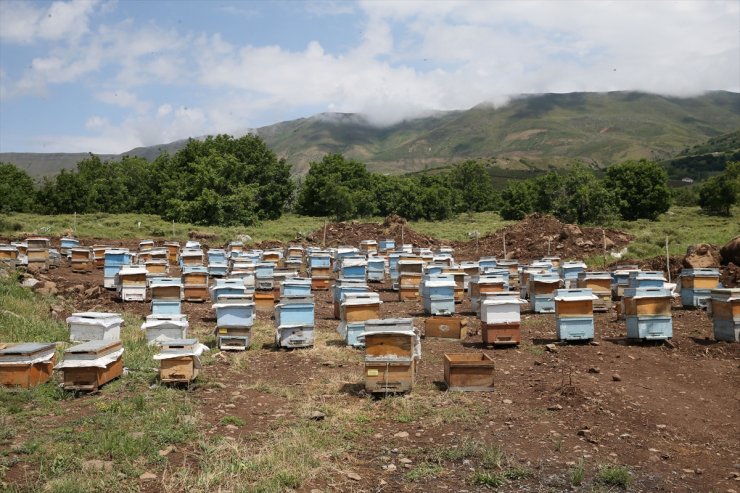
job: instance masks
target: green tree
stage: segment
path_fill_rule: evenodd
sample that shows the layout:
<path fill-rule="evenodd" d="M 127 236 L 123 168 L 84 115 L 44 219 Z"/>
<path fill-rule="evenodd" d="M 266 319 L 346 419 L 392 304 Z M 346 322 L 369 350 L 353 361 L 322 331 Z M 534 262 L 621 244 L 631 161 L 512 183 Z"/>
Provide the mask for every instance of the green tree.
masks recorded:
<path fill-rule="evenodd" d="M 297 204 L 299 212 L 312 216 L 334 216 L 338 218 L 347 219 L 354 217 L 358 214 L 372 214 L 377 210 L 373 188 L 374 180 L 364 164 L 354 160 L 345 159 L 341 154 L 327 154 L 321 161 L 310 163 L 309 171 L 303 181 Z"/>
<path fill-rule="evenodd" d="M 593 172 L 580 165 L 571 167 L 559 177 L 559 193 L 552 198 L 552 213 L 560 220 L 569 223 L 587 224 L 585 223 L 605 224 L 616 218 L 618 214 L 617 202 L 613 193 L 605 188 L 604 184 L 596 178 Z"/>
<path fill-rule="evenodd" d="M 628 161 L 608 168 L 606 175 L 606 187 L 615 193 L 620 214 L 625 220 L 634 220 L 644 218 L 655 221 L 659 215 L 669 209 L 671 202 L 671 194 L 667 183 L 668 179 L 666 171 L 656 163 L 644 160 L 638 161 Z"/>
<path fill-rule="evenodd" d="M 451 187 L 456 190 L 458 195 L 462 200 L 459 201 L 458 211 L 473 212 L 477 212 L 491 210 L 492 202 L 494 191 L 490 176 L 482 163 L 472 160 L 467 160 L 453 166 L 449 174 L 449 182 Z"/>
<path fill-rule="evenodd" d="M 699 190 L 699 204 L 704 211 L 710 214 L 729 216 L 731 212 L 731 207 L 738 202 L 740 195 L 740 162 L 727 163 L 725 171 L 719 175 L 713 176 L 703 184 Z"/>
<path fill-rule="evenodd" d="M 531 182 L 525 181 L 516 181 L 509 183 L 507 187 L 502 193 L 502 204 L 499 212 L 503 219 L 510 220 L 519 220 L 523 218 L 528 214 L 534 211 L 534 205 L 536 201 L 536 195 L 535 188 Z"/>
<path fill-rule="evenodd" d="M 8 163 L 0 163 L 0 212 L 27 212 L 31 211 L 34 205 L 35 193 L 34 182 L 26 172 L 12 164 Z"/>

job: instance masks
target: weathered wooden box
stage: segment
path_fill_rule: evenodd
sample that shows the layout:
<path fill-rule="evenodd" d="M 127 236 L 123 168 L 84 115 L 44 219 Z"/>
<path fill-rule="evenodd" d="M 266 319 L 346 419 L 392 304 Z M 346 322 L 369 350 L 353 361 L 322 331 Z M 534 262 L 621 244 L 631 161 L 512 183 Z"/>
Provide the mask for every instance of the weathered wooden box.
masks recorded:
<path fill-rule="evenodd" d="M 71 347 L 64 352 L 64 360 L 54 368 L 63 371 L 63 386 L 64 390 L 83 391 L 93 391 L 122 374 L 123 368 L 122 355 L 124 351 L 121 341 L 91 341 Z"/>
<path fill-rule="evenodd" d="M 312 290 L 318 291 L 323 290 L 328 290 L 330 286 L 331 277 L 329 276 L 323 277 L 319 277 L 312 275 L 311 280 L 311 286 Z"/>
<path fill-rule="evenodd" d="M 380 318 L 380 306 L 382 303 L 377 293 L 367 292 L 344 292 L 342 295 L 342 301 L 340 307 L 340 320 L 347 322 L 362 322 L 368 320 Z"/>
<path fill-rule="evenodd" d="M 173 242 L 169 241 L 164 243 L 164 246 L 167 252 L 167 260 L 170 265 L 178 265 L 180 245 L 178 242 Z"/>
<path fill-rule="evenodd" d="M 449 390 L 456 391 L 494 391 L 494 378 L 495 364 L 491 357 L 484 353 L 444 353 L 444 376 L 445 382 Z"/>
<path fill-rule="evenodd" d="M 340 278 L 335 281 L 332 290 L 334 314 L 334 318 L 339 319 L 341 312 L 341 302 L 343 293 L 366 293 L 370 292 L 368 285 L 362 280 Z"/>
<path fill-rule="evenodd" d="M 683 269 L 681 273 L 681 298 L 683 307 L 697 307 L 706 308 L 707 303 L 711 296 L 711 290 L 716 289 L 719 285 L 719 270 L 712 268 L 700 268 L 695 269 Z"/>
<path fill-rule="evenodd" d="M 365 340 L 365 390 L 372 393 L 396 393 L 407 392 L 411 390 L 415 379 L 416 365 L 421 356 L 421 346 L 416 332 L 412 330 L 405 330 L 401 327 L 394 327 L 394 330 L 380 329 L 369 329 L 366 325 Z"/>
<path fill-rule="evenodd" d="M 521 328 L 519 322 L 513 322 L 487 323 L 483 322 L 481 325 L 481 332 L 482 342 L 487 345 L 492 345 L 496 346 L 503 345 L 519 345 L 521 342 Z"/>
<path fill-rule="evenodd" d="M 740 342 L 740 288 L 728 288 L 723 289 L 715 289 L 711 290 L 711 295 L 710 304 L 714 335 L 715 339 L 733 342 Z"/>
<path fill-rule="evenodd" d="M 120 330 L 123 320 L 119 313 L 93 312 L 76 312 L 66 319 L 68 325 L 70 330 L 70 341 L 93 341 L 97 340 L 114 341 L 120 339 Z"/>
<path fill-rule="evenodd" d="M 56 345 L 52 343 L 21 343 L 6 345 L 0 344 L 0 385 L 8 387 L 18 387 L 28 389 L 44 383 L 50 379 L 56 362 Z"/>
<path fill-rule="evenodd" d="M 218 348 L 222 350 L 247 350 L 250 345 L 252 331 L 252 327 L 246 327 L 242 328 L 216 328 L 216 338 Z"/>
<path fill-rule="evenodd" d="M 254 294 L 254 301 L 255 307 L 258 312 L 270 312 L 274 310 L 276 300 L 273 290 L 265 291 L 261 291 L 257 290 Z"/>
<path fill-rule="evenodd" d="M 160 364 L 159 376 L 162 383 L 188 383 L 196 379 L 200 371 L 201 366 L 199 357 L 203 350 L 198 343 L 198 339 L 192 339 L 182 339 L 170 340 L 162 343 L 162 350 L 159 354 L 155 356 L 155 360 L 159 360 Z"/>
<path fill-rule="evenodd" d="M 276 346 L 288 348 L 297 348 L 312 347 L 314 344 L 314 324 L 302 324 L 300 325 L 282 325 L 277 327 L 275 335 L 276 339 Z"/>
<path fill-rule="evenodd" d="M 425 322 L 424 337 L 448 338 L 455 339 L 463 339 L 467 337 L 467 320 L 459 316 L 433 316 L 427 318 Z"/>

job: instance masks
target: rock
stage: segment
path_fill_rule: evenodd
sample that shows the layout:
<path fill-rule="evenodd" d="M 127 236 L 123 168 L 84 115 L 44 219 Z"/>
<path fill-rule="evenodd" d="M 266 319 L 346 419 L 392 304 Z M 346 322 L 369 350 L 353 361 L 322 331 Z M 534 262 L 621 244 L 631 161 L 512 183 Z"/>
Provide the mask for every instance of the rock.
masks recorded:
<path fill-rule="evenodd" d="M 600 346 L 600 343 L 597 341 L 593 341 L 593 340 L 588 343 L 592 346 Z"/>
<path fill-rule="evenodd" d="M 112 471 L 113 467 L 113 461 L 106 461 L 95 459 L 91 460 L 87 460 L 82 463 L 82 471 Z"/>
<path fill-rule="evenodd" d="M 22 282 L 22 286 L 27 288 L 34 289 L 38 286 L 39 287 L 43 284 L 42 282 L 34 278 L 27 278 Z"/>
<path fill-rule="evenodd" d="M 667 425 L 663 424 L 657 424 L 656 426 L 657 428 L 663 430 L 661 429 L 666 429 Z"/>
<path fill-rule="evenodd" d="M 560 235 L 560 239 L 566 239 L 572 237 L 582 236 L 582 231 L 577 225 L 573 224 L 565 224 L 562 229 Z"/>
<path fill-rule="evenodd" d="M 322 365 L 327 367 L 334 368 L 336 367 L 336 364 L 332 361 L 326 361 L 322 363 Z"/>
<path fill-rule="evenodd" d="M 97 298 L 100 296 L 102 288 L 98 286 L 94 286 L 90 288 L 89 288 L 84 291 L 84 297 L 89 299 L 90 298 Z"/>
<path fill-rule="evenodd" d="M 407 458 L 401 458 L 400 460 L 399 458 L 399 462 L 405 464 L 411 464 L 413 461 Z"/>
<path fill-rule="evenodd" d="M 164 449 L 158 451 L 158 454 L 163 457 L 167 456 L 171 453 L 175 451 L 176 451 L 176 447 L 174 445 L 170 445 Z"/>
<path fill-rule="evenodd" d="M 701 268 L 718 267 L 720 263 L 720 256 L 716 248 L 709 244 L 703 243 L 689 246 L 687 249 L 687 253 L 682 262 L 683 267 L 690 268 Z"/>
<path fill-rule="evenodd" d="M 227 424 L 225 428 L 228 430 L 233 430 L 231 431 L 238 430 L 239 428 L 239 427 L 235 425 L 231 424 Z"/>
<path fill-rule="evenodd" d="M 81 294 L 85 292 L 85 288 L 84 285 L 75 285 L 67 290 L 67 291 L 72 293 Z"/>
<path fill-rule="evenodd" d="M 546 346 L 545 344 L 545 349 L 550 352 L 557 353 L 558 351 L 558 349 L 556 345 L 554 344 L 547 344 Z"/>
<path fill-rule="evenodd" d="M 547 409 L 551 411 L 559 411 L 563 409 L 562 405 L 558 404 L 556 404 L 549 406 Z"/>
<path fill-rule="evenodd" d="M 401 438 L 405 438 L 409 437 L 409 433 L 404 431 L 400 431 L 402 432 L 395 433 L 394 436 L 394 437 Z"/>
<path fill-rule="evenodd" d="M 600 368 L 598 367 L 591 367 L 588 369 L 588 373 L 597 374 L 601 373 L 600 372 Z"/>
<path fill-rule="evenodd" d="M 736 265 L 740 265 L 740 236 L 737 236 L 720 248 L 719 253 L 722 266 L 730 263 L 734 263 Z"/>
<path fill-rule="evenodd" d="M 502 403 L 507 404 L 512 404 L 513 402 L 512 400 L 508 399 L 504 399 L 503 398 Z"/>
<path fill-rule="evenodd" d="M 704 473 L 703 469 L 697 468 L 694 470 L 695 474 L 700 475 Z"/>
<path fill-rule="evenodd" d="M 150 472 L 146 472 L 139 476 L 140 481 L 141 480 L 146 480 L 144 481 L 151 480 L 155 480 L 157 479 L 157 475 Z"/>
<path fill-rule="evenodd" d="M 58 294 L 58 290 L 55 283 L 45 282 L 43 287 L 36 289 L 36 292 L 44 296 L 54 296 Z"/>
<path fill-rule="evenodd" d="M 682 472 L 689 474 L 694 474 L 695 471 L 692 469 L 691 469 L 685 468 L 687 469 L 682 469 Z"/>
<path fill-rule="evenodd" d="M 394 472 L 397 470 L 397 466 L 394 464 L 390 464 L 386 466 L 385 469 L 390 472 Z"/>
<path fill-rule="evenodd" d="M 212 384 L 212 386 L 221 389 L 225 389 L 226 387 L 227 386 L 223 384 L 224 383 L 216 382 Z"/>
<path fill-rule="evenodd" d="M 582 436 L 587 438 L 591 436 L 591 430 L 590 430 L 586 428 L 579 430 L 577 433 L 578 436 Z"/>
<path fill-rule="evenodd" d="M 316 421 L 320 421 L 324 420 L 326 416 L 323 412 L 316 410 L 314 410 L 310 415 L 310 419 Z"/>
<path fill-rule="evenodd" d="M 616 246 L 615 242 L 610 239 L 609 237 L 605 237 L 603 241 L 603 243 L 605 246 L 608 251 Z"/>
<path fill-rule="evenodd" d="M 612 376 L 612 380 L 616 382 L 620 382 L 622 379 L 620 375 L 618 374 L 613 374 Z"/>
<path fill-rule="evenodd" d="M 353 472 L 346 472 L 345 475 L 350 479 L 354 481 L 361 481 L 361 476 Z"/>
<path fill-rule="evenodd" d="M 665 339 L 663 344 L 672 349 L 676 349 L 677 348 L 677 344 L 671 340 L 669 339 Z"/>

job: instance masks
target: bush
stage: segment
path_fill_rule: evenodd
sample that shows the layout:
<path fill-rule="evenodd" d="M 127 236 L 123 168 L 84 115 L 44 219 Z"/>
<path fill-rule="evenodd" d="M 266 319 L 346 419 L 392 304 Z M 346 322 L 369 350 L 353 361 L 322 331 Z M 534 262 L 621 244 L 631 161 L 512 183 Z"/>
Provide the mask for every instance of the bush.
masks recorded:
<path fill-rule="evenodd" d="M 636 161 L 629 161 L 615 165 L 607 169 L 606 180 L 606 187 L 616 195 L 618 208 L 623 219 L 630 220 L 643 218 L 654 220 L 661 214 L 667 211 L 671 204 L 671 194 L 667 184 L 668 178 L 666 171 L 655 163 L 644 160 Z"/>

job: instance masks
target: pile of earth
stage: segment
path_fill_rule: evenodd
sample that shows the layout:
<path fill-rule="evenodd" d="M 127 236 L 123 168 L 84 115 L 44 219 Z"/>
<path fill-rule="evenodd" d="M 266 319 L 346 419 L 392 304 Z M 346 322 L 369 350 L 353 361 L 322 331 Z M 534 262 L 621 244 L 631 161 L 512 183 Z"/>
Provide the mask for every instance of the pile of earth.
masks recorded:
<path fill-rule="evenodd" d="M 618 251 L 627 245 L 634 238 L 630 234 L 610 228 L 592 228 L 563 223 L 551 215 L 543 214 L 531 214 L 514 224 L 476 240 L 453 243 L 457 258 L 464 259 L 476 259 L 482 256 L 516 259 L 523 262 L 539 259 L 545 256 L 557 256 L 563 259 L 581 259 L 591 256 L 603 254 L 605 247 L 607 252 Z M 506 243 L 506 252 L 504 252 L 504 239 Z"/>
<path fill-rule="evenodd" d="M 318 245 L 324 244 L 328 247 L 335 246 L 350 246 L 359 247 L 361 241 L 370 240 L 393 239 L 397 245 L 404 244 L 410 244 L 416 247 L 433 247 L 441 244 L 439 240 L 419 233 L 407 226 L 406 220 L 396 215 L 387 216 L 382 224 L 368 223 L 362 223 L 354 221 L 327 224 L 326 228 L 322 228 L 309 234 L 303 238 L 296 238 L 296 241 Z"/>

